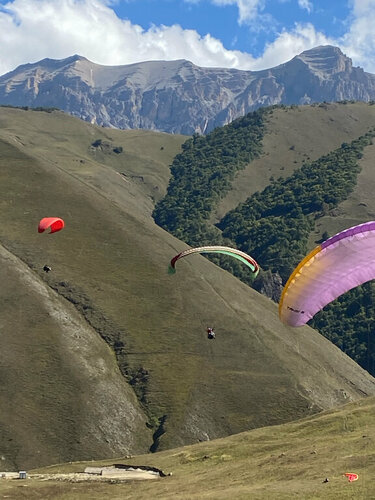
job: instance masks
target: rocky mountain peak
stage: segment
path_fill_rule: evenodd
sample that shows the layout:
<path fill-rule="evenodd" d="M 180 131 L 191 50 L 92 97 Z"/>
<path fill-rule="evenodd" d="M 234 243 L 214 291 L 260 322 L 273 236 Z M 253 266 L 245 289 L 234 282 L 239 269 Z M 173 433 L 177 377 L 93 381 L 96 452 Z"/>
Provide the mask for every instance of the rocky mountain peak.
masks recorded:
<path fill-rule="evenodd" d="M 102 126 L 129 129 L 142 128 L 181 134 L 206 133 L 260 107 L 281 104 L 308 104 L 325 101 L 358 100 L 367 101 L 375 99 L 375 76 L 351 65 L 352 61 L 337 47 L 326 45 L 307 50 L 283 65 L 259 71 L 246 71 L 224 68 L 205 68 L 197 66 L 186 60 L 164 61 L 150 61 L 118 66 L 105 66 L 96 64 L 77 54 L 62 60 L 45 59 L 37 63 L 23 65 L 0 77 L 0 104 L 20 106 L 39 106 L 56 107 L 83 119 Z"/>
<path fill-rule="evenodd" d="M 340 48 L 328 45 L 326 46 L 321 46 L 305 51 L 294 58 L 303 62 L 312 73 L 323 75 L 332 75 L 337 73 L 346 72 L 350 73 L 352 69 L 352 63 L 351 59 L 344 55 Z"/>

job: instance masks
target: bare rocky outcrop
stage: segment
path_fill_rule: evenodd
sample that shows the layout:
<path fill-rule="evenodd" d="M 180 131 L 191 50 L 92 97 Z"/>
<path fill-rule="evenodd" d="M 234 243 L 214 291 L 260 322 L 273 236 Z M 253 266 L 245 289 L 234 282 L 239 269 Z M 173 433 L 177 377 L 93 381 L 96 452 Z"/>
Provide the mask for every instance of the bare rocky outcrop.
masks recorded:
<path fill-rule="evenodd" d="M 260 71 L 245 71 L 233 69 L 199 67 L 186 60 L 166 61 L 151 61 L 121 66 L 101 66 L 77 55 L 61 60 L 45 59 L 39 62 L 20 66 L 13 71 L 0 77 L 0 105 L 56 107 L 82 119 L 99 125 L 124 129 L 149 129 L 181 134 L 206 133 L 260 107 L 278 104 L 310 104 L 316 102 L 350 100 L 369 101 L 375 99 L 375 76 L 358 67 L 353 67 L 351 59 L 345 56 L 338 47 L 321 46 L 302 53 L 286 63 L 273 68 Z"/>
<path fill-rule="evenodd" d="M 267 271 L 261 272 L 256 279 L 253 284 L 253 288 L 259 292 L 266 296 L 275 302 L 278 302 L 280 299 L 283 287 L 282 279 L 278 272 L 274 273 L 268 270 Z"/>

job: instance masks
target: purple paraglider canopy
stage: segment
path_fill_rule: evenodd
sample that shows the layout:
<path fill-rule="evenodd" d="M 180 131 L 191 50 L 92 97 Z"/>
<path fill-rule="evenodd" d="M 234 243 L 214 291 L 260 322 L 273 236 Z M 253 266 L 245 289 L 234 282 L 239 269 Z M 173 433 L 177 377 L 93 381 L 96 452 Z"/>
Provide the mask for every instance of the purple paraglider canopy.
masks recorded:
<path fill-rule="evenodd" d="M 347 291 L 357 286 L 375 278 L 375 220 L 345 230 L 328 239 L 307 255 L 294 270 L 284 288 L 279 305 L 279 316 L 282 322 L 291 326 L 300 326 L 305 324 L 319 311 L 329 303 Z"/>

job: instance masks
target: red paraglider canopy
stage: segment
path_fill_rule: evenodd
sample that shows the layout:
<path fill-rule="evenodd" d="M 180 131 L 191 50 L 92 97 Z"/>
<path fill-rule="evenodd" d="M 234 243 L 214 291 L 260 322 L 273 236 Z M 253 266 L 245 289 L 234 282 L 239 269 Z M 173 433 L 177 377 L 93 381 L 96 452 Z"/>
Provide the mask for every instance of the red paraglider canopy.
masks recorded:
<path fill-rule="evenodd" d="M 358 480 L 359 477 L 358 474 L 354 473 L 345 473 L 344 476 L 346 476 L 349 482 L 352 482 Z"/>
<path fill-rule="evenodd" d="M 50 228 L 50 233 L 53 233 L 59 231 L 64 228 L 64 223 L 63 219 L 56 217 L 48 217 L 41 219 L 38 226 L 38 233 L 42 233 L 49 228 Z"/>

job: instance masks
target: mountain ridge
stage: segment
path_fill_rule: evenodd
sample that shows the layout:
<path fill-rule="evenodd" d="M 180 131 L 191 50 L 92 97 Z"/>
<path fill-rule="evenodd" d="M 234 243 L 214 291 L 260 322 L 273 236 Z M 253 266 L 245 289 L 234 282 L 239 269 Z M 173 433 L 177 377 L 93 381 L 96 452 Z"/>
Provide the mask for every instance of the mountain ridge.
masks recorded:
<path fill-rule="evenodd" d="M 146 129 L 185 134 L 206 133 L 260 107 L 281 104 L 308 104 L 325 101 L 358 100 L 369 101 L 375 99 L 375 76 L 352 65 L 352 61 L 335 46 L 320 46 L 296 56 L 291 60 L 273 68 L 255 71 L 221 68 L 206 68 L 197 66 L 187 60 L 165 61 L 150 61 L 119 66 L 102 66 L 78 55 L 61 60 L 45 59 L 36 63 L 23 65 L 0 77 L 0 104 L 37 107 L 41 106 L 56 107 L 82 119 L 101 126 L 125 129 Z"/>

